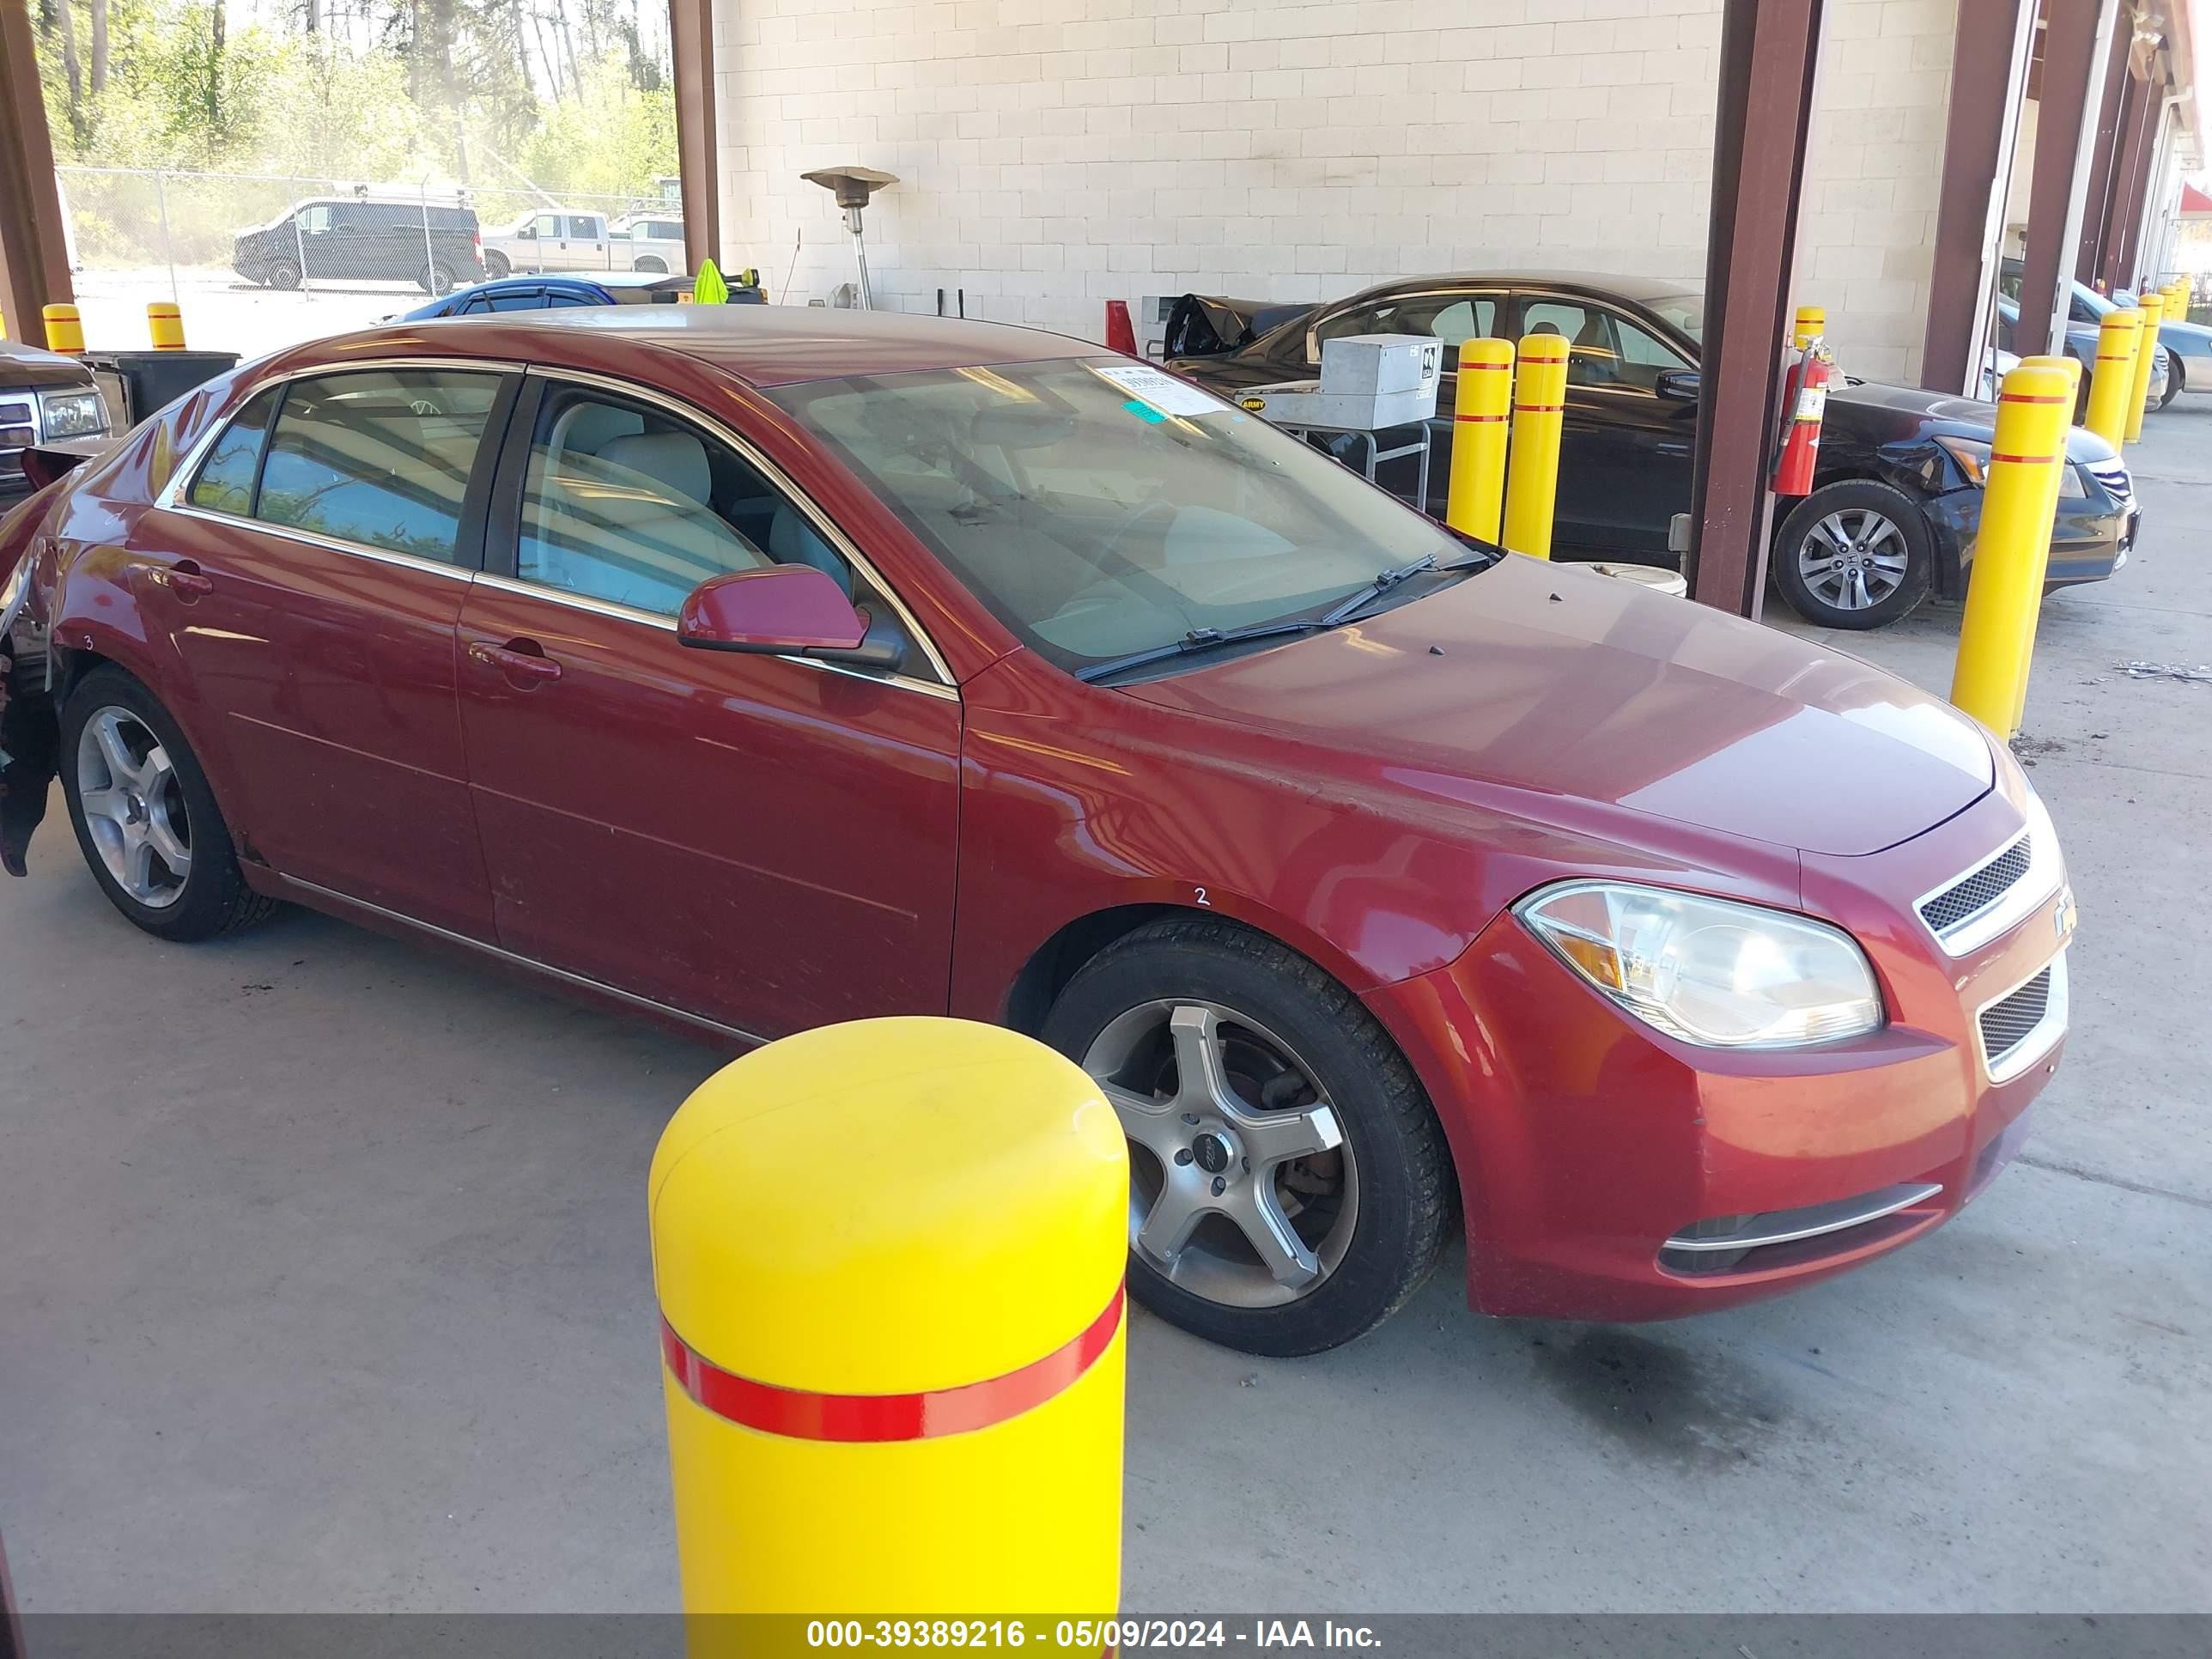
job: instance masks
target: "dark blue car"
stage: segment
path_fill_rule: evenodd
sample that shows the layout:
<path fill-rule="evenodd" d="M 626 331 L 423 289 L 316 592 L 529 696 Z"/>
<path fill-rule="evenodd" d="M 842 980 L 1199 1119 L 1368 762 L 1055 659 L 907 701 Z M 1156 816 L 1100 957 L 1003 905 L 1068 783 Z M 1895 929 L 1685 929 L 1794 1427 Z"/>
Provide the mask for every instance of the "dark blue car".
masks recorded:
<path fill-rule="evenodd" d="M 588 276 L 548 275 L 515 275 L 473 284 L 402 314 L 408 320 L 552 308 L 628 304 L 676 303 L 693 291 L 691 276 L 642 272 L 608 272 Z M 762 303 L 759 289 L 732 287 L 729 298 L 732 303 Z"/>

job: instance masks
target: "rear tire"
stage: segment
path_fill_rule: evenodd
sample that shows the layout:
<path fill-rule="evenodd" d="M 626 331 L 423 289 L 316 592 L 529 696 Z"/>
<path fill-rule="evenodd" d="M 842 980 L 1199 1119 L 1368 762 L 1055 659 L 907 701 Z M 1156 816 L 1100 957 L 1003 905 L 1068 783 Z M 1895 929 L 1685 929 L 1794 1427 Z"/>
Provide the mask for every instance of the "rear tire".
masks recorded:
<path fill-rule="evenodd" d="M 450 267 L 441 262 L 430 264 L 424 275 L 417 277 L 417 285 L 434 297 L 442 296 L 451 292 L 455 285 L 455 277 Z"/>
<path fill-rule="evenodd" d="M 668 268 L 663 260 L 654 256 L 646 256 L 635 260 L 633 268 L 636 272 L 656 274 L 665 274 Z"/>
<path fill-rule="evenodd" d="M 71 823 L 92 875 L 117 908 L 138 928 L 163 939 L 189 943 L 249 927 L 273 915 L 277 902 L 252 890 L 244 882 L 229 832 L 200 764 L 174 721 L 144 685 L 118 668 L 106 665 L 88 674 L 69 696 L 60 716 L 60 776 Z"/>
<path fill-rule="evenodd" d="M 2170 404 L 2185 388 L 2185 373 L 2183 367 L 2183 360 L 2178 354 L 2169 352 L 2169 369 L 2166 385 L 2156 407 L 2162 410 Z"/>
<path fill-rule="evenodd" d="M 1822 627 L 1863 631 L 1886 626 L 1905 616 L 1925 599 L 1933 578 L 1934 540 L 1924 514 L 1910 496 L 1887 485 L 1865 479 L 1823 485 L 1788 514 L 1774 539 L 1771 566 L 1776 586 L 1790 607 L 1804 620 Z"/>
<path fill-rule="evenodd" d="M 487 251 L 484 257 L 484 264 L 488 277 L 493 279 L 503 278 L 511 273 L 511 266 L 507 258 L 496 251 Z"/>
<path fill-rule="evenodd" d="M 1149 1310 L 1193 1334 L 1243 1352 L 1281 1357 L 1313 1354 L 1355 1340 L 1401 1306 L 1431 1273 L 1455 1224 L 1457 1184 L 1442 1129 L 1413 1069 L 1362 1003 L 1314 963 L 1268 938 L 1215 918 L 1155 921 L 1109 946 L 1074 975 L 1046 1018 L 1042 1038 L 1098 1077 L 1132 1136 L 1131 1290 Z M 1176 1247 L 1164 1260 L 1134 1242 L 1145 1231 Z M 1213 1065 L 1183 1066 L 1182 1055 L 1212 1054 Z"/>

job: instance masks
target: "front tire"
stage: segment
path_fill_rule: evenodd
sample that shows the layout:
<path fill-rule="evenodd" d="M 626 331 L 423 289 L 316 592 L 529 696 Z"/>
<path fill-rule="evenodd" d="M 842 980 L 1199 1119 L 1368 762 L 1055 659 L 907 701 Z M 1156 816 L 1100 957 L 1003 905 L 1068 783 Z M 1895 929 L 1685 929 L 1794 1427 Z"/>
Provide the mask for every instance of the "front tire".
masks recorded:
<path fill-rule="evenodd" d="M 1358 1000 L 1310 962 L 1266 937 L 1215 918 L 1156 921 L 1109 946 L 1075 975 L 1048 1015 L 1042 1036 L 1097 1079 L 1130 1136 L 1132 1171 L 1130 1291 L 1153 1312 L 1196 1335 L 1246 1352 L 1281 1357 L 1312 1354 L 1352 1341 L 1397 1309 L 1431 1273 L 1453 1224 L 1456 1195 L 1449 1151 L 1425 1092 L 1406 1060 Z"/>
<path fill-rule="evenodd" d="M 1862 631 L 1886 626 L 1909 614 L 1925 597 L 1931 584 L 1934 550 L 1933 535 L 1919 507 L 1902 491 L 1872 481 L 1855 480 L 1826 485 L 1814 491 L 1785 517 L 1775 539 L 1771 562 L 1776 586 L 1792 609 L 1810 623 L 1830 628 Z"/>
<path fill-rule="evenodd" d="M 2185 388 L 2185 374 L 2183 366 L 2183 360 L 2178 353 L 2169 352 L 2169 368 L 2166 384 L 2156 407 L 2161 410 L 2168 406 Z"/>
<path fill-rule="evenodd" d="M 118 909 L 140 929 L 164 939 L 189 943 L 250 926 L 273 913 L 276 903 L 246 886 L 228 830 L 204 772 L 175 722 L 143 684 L 112 665 L 92 671 L 71 692 L 61 714 L 61 781 L 72 825 L 93 876 Z"/>
<path fill-rule="evenodd" d="M 271 263 L 264 279 L 270 289 L 281 291 L 291 291 L 301 286 L 301 276 L 300 266 L 292 261 L 281 259 Z"/>

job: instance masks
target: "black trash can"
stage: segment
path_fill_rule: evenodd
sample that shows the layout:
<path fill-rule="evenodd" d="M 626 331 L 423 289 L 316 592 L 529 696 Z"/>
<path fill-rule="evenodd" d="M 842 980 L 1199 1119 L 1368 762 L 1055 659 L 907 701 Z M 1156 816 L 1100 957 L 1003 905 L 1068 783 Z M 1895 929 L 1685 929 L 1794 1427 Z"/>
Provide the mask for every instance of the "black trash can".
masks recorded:
<path fill-rule="evenodd" d="M 149 349 L 122 351 L 88 351 L 83 356 L 108 404 L 110 419 L 115 431 L 124 431 L 168 403 L 235 367 L 240 354 L 211 350 Z"/>

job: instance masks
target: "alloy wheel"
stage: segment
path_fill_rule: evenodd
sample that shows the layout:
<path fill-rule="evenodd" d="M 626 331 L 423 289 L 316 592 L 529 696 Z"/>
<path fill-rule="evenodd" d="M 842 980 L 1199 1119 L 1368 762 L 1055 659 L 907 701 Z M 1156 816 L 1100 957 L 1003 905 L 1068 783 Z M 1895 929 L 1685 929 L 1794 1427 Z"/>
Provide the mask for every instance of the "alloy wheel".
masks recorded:
<path fill-rule="evenodd" d="M 152 909 L 167 908 L 180 898 L 191 871 L 191 838 L 188 811 L 178 773 L 159 739 L 135 713 L 112 704 L 98 709 L 83 726 L 78 742 L 76 772 L 78 802 L 91 840 L 112 879 L 137 903 Z"/>
<path fill-rule="evenodd" d="M 1279 1306 L 1311 1293 L 1340 1262 L 1358 1226 L 1358 1183 L 1356 1163 L 1326 1092 L 1290 1047 L 1250 1017 L 1218 1004 L 1164 1000 L 1139 1006 L 1111 1021 L 1091 1044 L 1083 1062 L 1119 1115 L 1132 1149 L 1131 1245 L 1139 1257 L 1175 1285 L 1224 1306 Z"/>
<path fill-rule="evenodd" d="M 1892 519 L 1873 508 L 1845 508 L 1825 517 L 1809 529 L 1796 552 L 1799 572 L 1814 598 L 1840 611 L 1870 609 L 1894 594 L 1905 581 L 1911 555 L 1904 532 Z"/>

